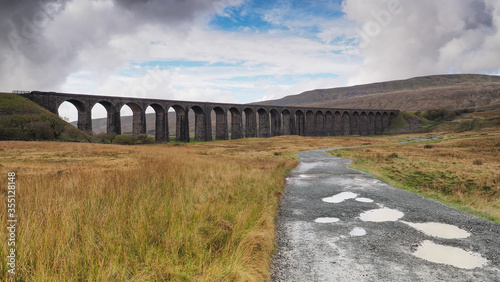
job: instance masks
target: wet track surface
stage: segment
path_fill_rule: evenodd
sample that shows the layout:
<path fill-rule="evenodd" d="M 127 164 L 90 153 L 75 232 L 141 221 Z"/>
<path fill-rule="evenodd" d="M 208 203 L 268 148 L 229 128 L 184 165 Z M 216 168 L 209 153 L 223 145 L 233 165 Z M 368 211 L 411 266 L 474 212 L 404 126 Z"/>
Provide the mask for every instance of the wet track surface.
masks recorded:
<path fill-rule="evenodd" d="M 390 186 L 362 172 L 347 168 L 350 161 L 325 154 L 328 149 L 303 152 L 299 154 L 300 164 L 287 178 L 287 185 L 277 221 L 278 226 L 277 251 L 273 262 L 272 281 L 500 281 L 500 225 L 460 212 L 455 209 L 434 201 Z"/>

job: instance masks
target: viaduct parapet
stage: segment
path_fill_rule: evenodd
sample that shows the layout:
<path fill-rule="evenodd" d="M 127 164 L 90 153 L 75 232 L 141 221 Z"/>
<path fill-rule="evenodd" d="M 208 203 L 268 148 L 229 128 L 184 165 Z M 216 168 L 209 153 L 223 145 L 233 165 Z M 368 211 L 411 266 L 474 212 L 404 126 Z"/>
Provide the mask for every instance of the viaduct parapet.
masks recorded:
<path fill-rule="evenodd" d="M 154 110 L 156 119 L 155 130 L 155 138 L 157 142 L 168 142 L 170 134 L 168 124 L 168 111 L 174 109 L 176 118 L 175 141 L 190 142 L 189 127 L 189 114 L 194 112 L 195 120 L 194 141 L 212 141 L 214 137 L 219 140 L 259 137 L 268 137 L 284 135 L 319 136 L 357 135 L 369 135 L 380 134 L 389 126 L 391 119 L 398 114 L 399 110 L 379 110 L 345 109 L 298 107 L 253 105 L 249 104 L 235 104 L 166 100 L 61 93 L 32 91 L 21 95 L 35 102 L 53 113 L 58 115 L 58 108 L 64 102 L 68 102 L 74 105 L 78 112 L 78 119 L 77 126 L 81 131 L 92 132 L 92 108 L 99 103 L 107 110 L 107 133 L 121 134 L 120 109 L 127 104 L 133 112 L 133 125 L 132 134 L 146 134 L 146 110 L 149 106 Z M 212 120 L 215 116 L 215 137 L 212 131 Z"/>

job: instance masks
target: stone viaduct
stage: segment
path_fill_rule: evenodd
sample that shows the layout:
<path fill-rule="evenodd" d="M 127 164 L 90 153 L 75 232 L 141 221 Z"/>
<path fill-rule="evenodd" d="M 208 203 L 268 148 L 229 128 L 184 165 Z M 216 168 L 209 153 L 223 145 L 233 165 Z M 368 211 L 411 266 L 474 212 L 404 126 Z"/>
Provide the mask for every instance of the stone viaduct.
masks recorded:
<path fill-rule="evenodd" d="M 146 134 L 146 110 L 149 106 L 154 109 L 156 118 L 155 133 L 156 142 L 169 142 L 168 111 L 173 108 L 176 118 L 175 140 L 182 142 L 190 142 L 189 123 L 189 114 L 194 112 L 195 120 L 194 141 L 212 141 L 212 112 L 215 112 L 215 139 L 220 140 L 259 137 L 269 137 L 283 135 L 322 136 L 353 135 L 370 135 L 382 133 L 390 124 L 390 120 L 398 114 L 399 110 L 377 110 L 343 109 L 276 106 L 269 106 L 246 104 L 233 104 L 133 98 L 32 91 L 21 95 L 39 104 L 53 113 L 58 115 L 58 108 L 64 102 L 70 102 L 75 106 L 78 112 L 78 121 L 77 125 L 79 129 L 88 132 L 92 132 L 92 109 L 98 102 L 107 110 L 107 132 L 121 134 L 120 109 L 127 104 L 133 112 L 133 127 L 132 134 Z"/>

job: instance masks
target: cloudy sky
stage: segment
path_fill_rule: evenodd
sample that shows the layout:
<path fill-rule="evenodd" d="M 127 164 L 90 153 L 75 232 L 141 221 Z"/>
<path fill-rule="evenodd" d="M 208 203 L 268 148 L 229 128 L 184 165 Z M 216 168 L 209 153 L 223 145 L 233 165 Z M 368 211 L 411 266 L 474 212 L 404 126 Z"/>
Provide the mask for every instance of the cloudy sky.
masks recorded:
<path fill-rule="evenodd" d="M 335 87 L 433 74 L 462 73 L 500 74 L 500 0 L 299 0 L 79 0 L 1 0 L 0 18 L 0 90 L 39 90 L 167 99 L 245 103 L 269 99 L 275 99 L 313 89 Z"/>

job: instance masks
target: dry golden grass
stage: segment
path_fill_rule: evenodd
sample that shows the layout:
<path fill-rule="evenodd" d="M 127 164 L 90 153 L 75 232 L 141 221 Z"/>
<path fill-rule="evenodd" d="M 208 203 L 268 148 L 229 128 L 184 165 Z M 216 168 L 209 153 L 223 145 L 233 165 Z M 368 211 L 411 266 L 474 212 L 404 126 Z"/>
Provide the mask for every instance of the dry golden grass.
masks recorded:
<path fill-rule="evenodd" d="M 466 136 L 472 133 L 446 134 L 437 140 L 423 143 L 413 143 L 401 145 L 377 146 L 366 148 L 357 148 L 331 153 L 355 160 L 353 167 L 367 171 L 390 183 L 440 200 L 498 223 L 500 223 L 500 135 L 494 130 L 489 129 L 494 135 L 486 135 Z"/>
<path fill-rule="evenodd" d="M 249 139 L 204 143 L 130 146 L 74 143 L 37 142 L 0 142 L 0 173 L 6 182 L 8 171 L 16 172 L 18 218 L 16 279 L 26 281 L 108 281 L 121 280 L 144 281 L 163 280 L 186 281 L 257 281 L 268 280 L 270 263 L 274 248 L 275 228 L 274 221 L 284 185 L 284 174 L 296 165 L 296 152 L 308 149 L 394 142 L 389 138 L 305 138 L 288 136 L 266 139 Z M 0 245 L 0 279 L 6 279 L 7 243 Z M 5 227 L 7 212 L 1 212 L 0 221 Z M 0 200 L 0 210 L 6 211 L 6 199 Z M 0 233 L 1 238 L 7 238 L 7 229 L 1 228 Z M 6 195 L 6 185 L 2 185 L 0 195 Z"/>

